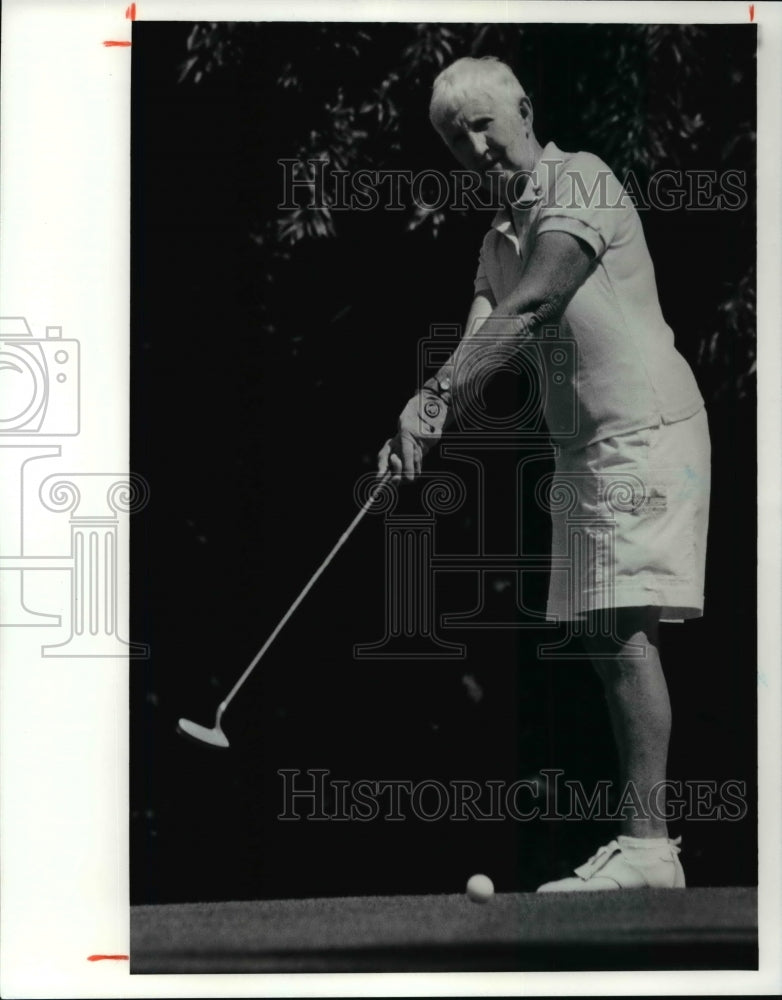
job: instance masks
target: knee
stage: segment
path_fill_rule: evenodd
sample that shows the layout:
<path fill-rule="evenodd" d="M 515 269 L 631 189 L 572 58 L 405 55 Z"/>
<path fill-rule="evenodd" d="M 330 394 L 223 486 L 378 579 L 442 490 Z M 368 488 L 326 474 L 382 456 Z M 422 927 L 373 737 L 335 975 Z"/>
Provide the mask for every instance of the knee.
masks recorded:
<path fill-rule="evenodd" d="M 586 619 L 581 638 L 588 656 L 619 656 L 635 647 L 658 646 L 659 624 L 659 608 L 653 607 L 606 609 L 589 613 Z"/>
<path fill-rule="evenodd" d="M 628 683 L 632 683 L 639 677 L 648 661 L 648 657 L 642 655 L 634 658 L 618 654 L 611 658 L 599 657 L 591 659 L 591 665 L 601 682 L 606 694 Z"/>
<path fill-rule="evenodd" d="M 582 638 L 586 654 L 604 685 L 613 683 L 633 675 L 652 661 L 658 662 L 658 631 L 659 611 L 655 608 L 631 608 L 599 613 L 599 619 L 595 616 L 590 618 Z"/>

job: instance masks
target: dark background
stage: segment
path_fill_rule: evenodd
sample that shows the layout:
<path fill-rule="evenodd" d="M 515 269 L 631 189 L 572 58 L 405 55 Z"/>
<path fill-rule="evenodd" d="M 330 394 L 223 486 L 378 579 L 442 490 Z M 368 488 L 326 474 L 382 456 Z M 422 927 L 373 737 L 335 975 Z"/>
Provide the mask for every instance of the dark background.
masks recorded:
<path fill-rule="evenodd" d="M 368 516 L 298 612 L 226 715 L 229 752 L 187 743 L 174 732 L 179 715 L 211 725 L 219 702 L 353 517 L 355 480 L 368 470 L 416 381 L 416 345 L 434 323 L 463 323 L 487 213 L 280 211 L 280 157 L 327 156 L 347 169 L 450 169 L 446 152 L 426 121 L 430 83 L 442 65 L 463 54 L 495 54 L 511 63 L 534 101 L 537 139 L 601 155 L 621 178 L 630 170 L 642 181 L 658 168 L 746 170 L 749 202 L 741 212 L 643 212 L 665 314 L 706 396 L 713 443 L 713 486 L 705 618 L 663 630 L 663 657 L 674 709 L 670 778 L 746 782 L 749 812 L 741 822 L 677 821 L 689 885 L 756 883 L 754 258 L 754 27 L 730 27 L 133 23 L 132 146 L 132 469 L 150 482 L 152 502 L 132 522 L 132 639 L 151 643 L 151 657 L 131 667 L 131 902 L 462 890 L 469 873 L 486 870 L 499 890 L 526 890 L 567 872 L 617 832 L 607 823 L 528 822 L 281 823 L 281 768 L 328 768 L 333 778 L 514 780 L 553 767 L 588 785 L 617 773 L 602 693 L 586 662 L 537 663 L 535 630 L 444 631 L 443 638 L 468 644 L 466 661 L 356 661 L 352 646 L 383 637 L 383 519 Z M 474 535 L 475 497 L 437 523 L 439 551 L 469 551 Z M 439 612 L 469 611 L 477 593 L 461 575 L 440 574 L 436 593 Z M 506 619 L 515 611 L 512 578 L 499 573 L 488 589 L 489 610 Z M 546 551 L 548 524 L 527 496 L 524 546 Z M 495 483 L 512 473 L 513 456 L 494 456 L 487 471 Z M 524 599 L 542 609 L 547 580 L 532 580 Z M 421 505 L 414 486 L 402 498 L 411 513 Z M 432 455 L 428 469 L 457 468 Z M 491 525 L 500 549 L 504 523 Z"/>

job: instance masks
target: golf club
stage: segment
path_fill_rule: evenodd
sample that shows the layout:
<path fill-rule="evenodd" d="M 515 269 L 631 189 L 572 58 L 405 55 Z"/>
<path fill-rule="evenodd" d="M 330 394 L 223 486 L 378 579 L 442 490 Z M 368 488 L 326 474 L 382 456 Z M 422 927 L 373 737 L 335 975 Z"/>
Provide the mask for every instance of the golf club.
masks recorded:
<path fill-rule="evenodd" d="M 329 564 L 391 479 L 391 472 L 386 472 L 372 491 L 370 495 L 339 540 L 318 568 L 225 698 L 217 708 L 214 726 L 209 728 L 184 718 L 179 719 L 178 730 L 189 737 L 211 746 L 225 748 L 229 747 L 229 742 L 221 727 L 222 718 L 228 706 L 272 644 L 275 639 Z"/>

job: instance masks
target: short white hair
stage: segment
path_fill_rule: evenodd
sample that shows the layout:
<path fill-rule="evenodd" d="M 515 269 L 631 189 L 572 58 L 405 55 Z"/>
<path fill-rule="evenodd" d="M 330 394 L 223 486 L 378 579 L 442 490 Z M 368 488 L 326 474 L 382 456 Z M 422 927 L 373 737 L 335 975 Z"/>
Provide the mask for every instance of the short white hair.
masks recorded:
<path fill-rule="evenodd" d="M 443 70 L 434 81 L 429 113 L 431 122 L 436 129 L 446 114 L 465 98 L 481 93 L 493 95 L 504 94 L 517 103 L 526 95 L 523 87 L 509 66 L 493 56 L 486 56 L 481 58 L 465 57 L 456 61 Z"/>

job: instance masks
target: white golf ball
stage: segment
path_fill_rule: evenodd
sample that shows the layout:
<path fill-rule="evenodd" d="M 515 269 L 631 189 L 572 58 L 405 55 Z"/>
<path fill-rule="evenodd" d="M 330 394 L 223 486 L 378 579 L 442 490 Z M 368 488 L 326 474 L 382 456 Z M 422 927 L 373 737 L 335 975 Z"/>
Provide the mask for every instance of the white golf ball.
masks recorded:
<path fill-rule="evenodd" d="M 486 903 L 494 895 L 494 887 L 490 878 L 482 874 L 475 874 L 467 881 L 466 891 L 470 900 L 476 903 Z"/>

